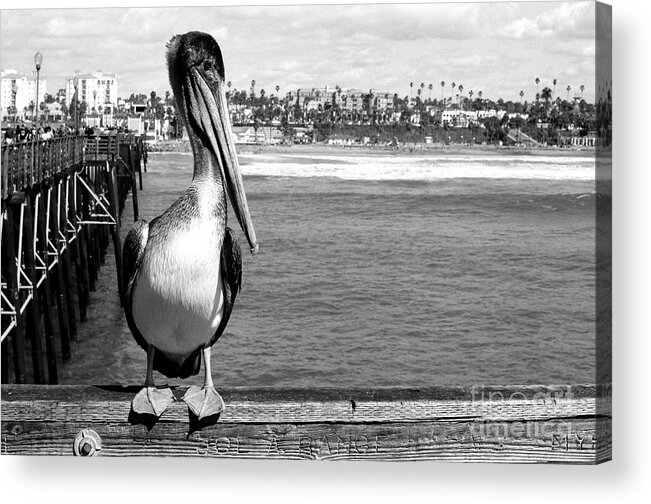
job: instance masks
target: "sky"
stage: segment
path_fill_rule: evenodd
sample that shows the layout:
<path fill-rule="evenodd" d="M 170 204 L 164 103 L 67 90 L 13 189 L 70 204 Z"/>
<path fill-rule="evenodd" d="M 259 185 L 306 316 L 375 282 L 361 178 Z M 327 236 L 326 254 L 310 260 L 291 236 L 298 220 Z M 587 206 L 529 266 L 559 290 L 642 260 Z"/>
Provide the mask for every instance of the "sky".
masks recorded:
<path fill-rule="evenodd" d="M 86 73 L 97 70 L 117 74 L 119 96 L 156 91 L 160 96 L 170 89 L 165 62 L 165 44 L 172 35 L 192 30 L 208 31 L 221 44 L 228 79 L 236 89 L 249 89 L 251 80 L 269 95 L 280 85 L 280 95 L 297 88 L 336 86 L 410 95 L 409 82 L 414 82 L 414 95 L 421 82 L 425 84 L 424 97 L 429 96 L 428 84 L 433 84 L 432 98 L 441 96 L 441 81 L 445 81 L 444 95 L 451 96 L 451 82 L 464 85 L 464 93 L 483 91 L 483 98 L 519 100 L 519 91 L 524 90 L 524 100 L 534 100 L 536 90 L 535 77 L 540 77 L 540 91 L 557 79 L 556 94 L 565 97 L 567 84 L 572 87 L 571 96 L 584 84 L 584 98 L 594 101 L 595 13 L 594 2 L 523 2 L 471 3 L 452 2 L 435 4 L 259 5 L 236 7 L 54 8 L 2 10 L 0 20 L 0 67 L 26 73 L 34 69 L 33 57 L 37 50 L 44 54 L 41 75 L 47 79 L 48 93 L 64 87 L 65 78 L 76 70 Z M 47 6 L 71 6 L 56 0 Z"/>

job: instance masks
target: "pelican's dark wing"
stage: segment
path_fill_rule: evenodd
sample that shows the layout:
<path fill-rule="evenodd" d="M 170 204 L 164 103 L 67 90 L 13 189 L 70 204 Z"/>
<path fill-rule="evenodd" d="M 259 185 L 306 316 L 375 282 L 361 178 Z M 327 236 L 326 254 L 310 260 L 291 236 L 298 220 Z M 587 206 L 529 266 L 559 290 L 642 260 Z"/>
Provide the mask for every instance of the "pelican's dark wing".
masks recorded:
<path fill-rule="evenodd" d="M 129 327 L 135 340 L 146 351 L 149 345 L 143 337 L 136 326 L 133 316 L 132 309 L 132 302 L 133 292 L 137 275 L 142 259 L 148 238 L 149 230 L 149 224 L 144 220 L 138 220 L 134 224 L 127 235 L 124 242 L 122 257 L 122 284 L 125 290 L 124 295 L 124 306 L 126 318 Z"/>
<path fill-rule="evenodd" d="M 227 227 L 225 231 L 224 239 L 221 251 L 221 264 L 222 282 L 224 294 L 224 305 L 222 319 L 213 337 L 207 346 L 211 346 L 217 341 L 224 331 L 230 317 L 236 297 L 240 290 L 241 286 L 242 262 L 242 255 L 240 247 L 237 241 L 233 230 Z"/>

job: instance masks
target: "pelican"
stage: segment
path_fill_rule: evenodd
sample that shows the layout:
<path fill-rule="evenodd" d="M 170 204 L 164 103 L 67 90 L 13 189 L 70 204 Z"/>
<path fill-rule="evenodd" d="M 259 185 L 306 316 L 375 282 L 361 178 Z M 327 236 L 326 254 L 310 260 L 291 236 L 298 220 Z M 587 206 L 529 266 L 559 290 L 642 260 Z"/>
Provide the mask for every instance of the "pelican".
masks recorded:
<path fill-rule="evenodd" d="M 173 398 L 172 390 L 156 388 L 153 375 L 154 369 L 169 377 L 185 378 L 199 373 L 203 359 L 204 381 L 203 387 L 191 386 L 182 399 L 199 420 L 220 413 L 225 404 L 213 385 L 210 366 L 211 348 L 224 331 L 241 285 L 241 251 L 232 230 L 227 227 L 227 191 L 235 214 L 254 255 L 259 250 L 235 151 L 225 93 L 223 60 L 219 44 L 209 35 L 198 31 L 172 37 L 167 46 L 167 61 L 170 82 L 179 112 L 187 129 L 194 156 L 194 171 L 191 185 L 166 211 L 149 222 L 138 220 L 126 236 L 123 249 L 123 284 L 125 288 L 124 306 L 127 323 L 135 339 L 147 353 L 147 369 L 144 387 L 132 401 L 133 412 L 159 417 Z"/>

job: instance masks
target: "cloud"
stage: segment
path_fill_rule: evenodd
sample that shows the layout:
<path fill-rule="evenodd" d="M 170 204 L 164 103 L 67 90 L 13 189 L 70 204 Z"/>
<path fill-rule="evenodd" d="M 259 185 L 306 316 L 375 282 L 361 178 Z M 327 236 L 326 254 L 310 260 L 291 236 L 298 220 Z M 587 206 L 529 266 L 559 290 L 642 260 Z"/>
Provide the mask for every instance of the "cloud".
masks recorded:
<path fill-rule="evenodd" d="M 538 19 L 538 24 L 541 31 L 552 30 L 557 36 L 566 36 L 586 38 L 594 38 L 595 34 L 595 6 L 594 2 L 570 2 L 562 4 L 552 11 L 541 15 Z"/>
<path fill-rule="evenodd" d="M 595 38 L 595 8 L 593 2 L 566 2 L 559 4 L 551 10 L 546 11 L 534 16 L 525 16 L 514 20 L 505 25 L 501 33 L 504 37 L 515 39 L 529 39 L 552 38 L 562 39 L 571 38 Z"/>
<path fill-rule="evenodd" d="M 330 85 L 397 92 L 402 96 L 409 93 L 408 82 L 433 82 L 440 93 L 440 81 L 463 83 L 466 89 L 506 93 L 550 69 L 549 75 L 561 75 L 566 67 L 579 65 L 577 80 L 591 82 L 589 63 L 594 60 L 588 40 L 594 36 L 594 9 L 590 3 L 499 2 L 484 3 L 328 5 L 308 6 L 128 8 L 22 10 L 3 11 L 0 21 L 0 47 L 3 67 L 29 72 L 33 65 L 33 54 L 39 49 L 45 56 L 42 74 L 48 77 L 48 91 L 64 86 L 64 79 L 75 70 L 86 72 L 98 69 L 118 74 L 120 95 L 154 90 L 161 95 L 169 88 L 165 60 L 165 44 L 173 34 L 194 30 L 206 31 L 217 38 L 224 55 L 227 77 L 239 89 L 247 88 L 252 79 L 269 92 L 279 84 L 284 92 L 294 88 Z"/>
<path fill-rule="evenodd" d="M 532 38 L 546 37 L 553 35 L 554 31 L 551 29 L 541 30 L 536 19 L 521 18 L 512 22 L 505 26 L 502 32 L 504 36 L 515 39 Z"/>

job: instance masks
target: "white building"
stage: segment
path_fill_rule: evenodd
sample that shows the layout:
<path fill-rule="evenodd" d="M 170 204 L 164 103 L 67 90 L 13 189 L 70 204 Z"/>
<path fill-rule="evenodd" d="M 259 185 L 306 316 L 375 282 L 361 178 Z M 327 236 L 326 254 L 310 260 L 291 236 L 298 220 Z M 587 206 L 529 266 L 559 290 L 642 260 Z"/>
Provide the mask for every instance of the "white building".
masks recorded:
<path fill-rule="evenodd" d="M 481 116 L 478 111 L 451 109 L 442 110 L 441 119 L 442 124 L 446 124 L 458 127 L 467 127 L 470 125 L 476 124 Z"/>
<path fill-rule="evenodd" d="M 82 102 L 86 102 L 89 114 L 94 108 L 97 112 L 101 106 L 102 110 L 108 105 L 117 106 L 118 96 L 118 78 L 116 74 L 105 74 L 99 70 L 90 74 L 80 74 L 77 76 L 78 80 L 78 99 Z M 75 93 L 74 82 L 74 76 L 69 76 L 66 80 L 66 103 L 71 104 Z"/>
<path fill-rule="evenodd" d="M 287 94 L 289 100 L 295 104 L 297 99 L 300 106 L 305 112 L 312 110 L 318 110 L 320 105 L 322 109 L 326 109 L 333 101 L 333 96 L 336 103 L 340 96 L 335 90 L 337 89 L 327 86 L 321 88 L 300 88 L 295 92 L 291 92 Z"/>
<path fill-rule="evenodd" d="M 9 107 L 15 107 L 17 116 L 29 117 L 34 113 L 30 111 L 30 105 L 34 103 L 36 98 L 36 71 L 29 75 L 23 74 L 11 69 L 1 71 L 0 96 L 0 105 L 2 116 L 5 117 L 9 115 Z M 38 89 L 38 104 L 42 103 L 47 92 L 47 79 L 40 75 Z"/>

